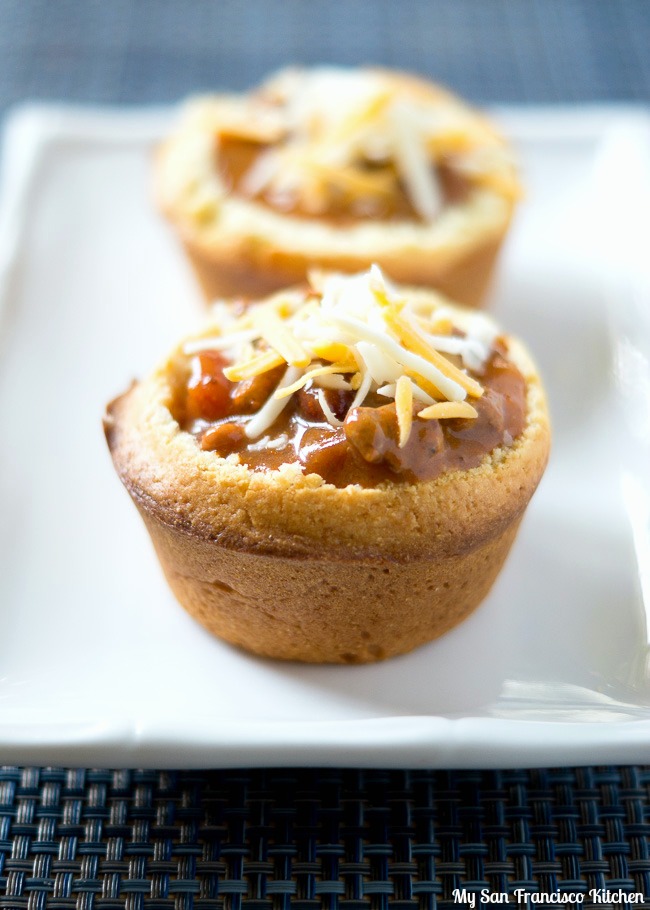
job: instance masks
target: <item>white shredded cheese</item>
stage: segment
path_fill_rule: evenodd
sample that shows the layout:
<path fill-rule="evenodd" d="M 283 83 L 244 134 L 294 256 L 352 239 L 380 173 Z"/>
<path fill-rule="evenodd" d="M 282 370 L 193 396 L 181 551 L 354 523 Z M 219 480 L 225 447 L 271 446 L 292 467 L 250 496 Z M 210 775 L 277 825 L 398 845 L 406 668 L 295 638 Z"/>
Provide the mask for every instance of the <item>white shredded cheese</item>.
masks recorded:
<path fill-rule="evenodd" d="M 241 189 L 246 195 L 253 196 L 257 195 L 263 192 L 274 179 L 278 176 L 283 164 L 282 156 L 274 149 L 270 149 L 259 155 L 253 164 L 245 174 L 241 182 Z"/>
<path fill-rule="evenodd" d="M 399 447 L 403 449 L 406 445 L 410 436 L 413 416 L 412 410 L 413 402 L 413 392 L 411 380 L 405 374 L 397 380 L 396 386 L 395 405 L 399 431 Z"/>
<path fill-rule="evenodd" d="M 352 388 L 351 384 L 343 378 L 342 374 L 329 374 L 315 377 L 313 381 L 315 385 L 327 389 L 346 391 L 350 391 Z"/>
<path fill-rule="evenodd" d="M 460 356 L 464 367 L 475 372 L 479 372 L 483 369 L 492 349 L 494 340 L 498 335 L 498 330 L 494 321 L 487 316 L 482 314 L 471 315 L 464 336 L 431 334 L 422 330 L 415 319 L 409 319 L 408 324 L 416 334 L 437 351 L 441 353 Z"/>
<path fill-rule="evenodd" d="M 360 356 L 363 363 L 370 374 L 374 382 L 378 384 L 389 382 L 395 382 L 404 372 L 403 368 L 396 360 L 392 358 L 376 346 L 366 342 L 360 341 L 355 345 L 355 349 Z"/>
<path fill-rule="evenodd" d="M 249 443 L 247 447 L 249 451 L 253 452 L 258 451 L 262 451 L 268 449 L 280 449 L 285 448 L 289 440 L 287 433 L 282 433 L 278 437 L 272 438 L 267 435 L 262 437 L 253 443 Z"/>
<path fill-rule="evenodd" d="M 393 127 L 393 155 L 399 171 L 405 182 L 408 195 L 412 206 L 425 221 L 433 221 L 440 213 L 443 203 L 442 192 L 431 162 L 420 128 L 418 120 L 411 109 L 404 103 L 394 103 L 391 112 Z"/>
<path fill-rule="evenodd" d="M 467 344 L 466 349 L 462 354 L 464 366 L 468 369 L 478 371 L 482 369 L 489 356 L 499 332 L 498 328 L 492 319 L 484 314 L 475 313 L 471 316 L 467 328 Z"/>
<path fill-rule="evenodd" d="M 318 389 L 317 392 L 318 401 L 328 422 L 334 427 L 342 426 L 342 421 L 339 420 L 331 409 L 327 401 L 325 391 L 322 389 Z"/>
<path fill-rule="evenodd" d="M 274 422 L 289 402 L 290 398 L 276 398 L 272 395 L 267 400 L 260 410 L 245 424 L 245 433 L 248 439 L 255 439 L 265 432 Z M 290 385 L 298 379 L 303 371 L 300 367 L 288 367 L 277 388 L 278 390 Z"/>
<path fill-rule="evenodd" d="M 414 399 L 428 405 L 432 405 L 436 403 L 435 399 L 426 392 L 420 388 L 417 384 L 412 382 L 412 393 Z M 395 398 L 396 392 L 396 383 L 389 383 L 377 389 L 377 394 L 381 395 L 388 398 Z"/>
<path fill-rule="evenodd" d="M 366 373 L 362 380 L 358 390 L 350 406 L 350 410 L 351 410 L 362 405 L 370 390 L 372 383 L 372 379 L 369 372 Z"/>

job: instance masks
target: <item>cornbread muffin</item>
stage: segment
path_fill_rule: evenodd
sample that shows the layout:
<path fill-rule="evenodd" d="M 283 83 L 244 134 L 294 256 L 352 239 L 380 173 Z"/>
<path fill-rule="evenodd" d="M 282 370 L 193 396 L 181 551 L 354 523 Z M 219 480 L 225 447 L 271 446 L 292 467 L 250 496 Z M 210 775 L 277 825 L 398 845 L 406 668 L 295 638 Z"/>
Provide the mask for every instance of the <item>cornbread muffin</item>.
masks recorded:
<path fill-rule="evenodd" d="M 485 314 L 458 308 L 433 292 L 391 287 L 375 266 L 370 272 L 354 276 L 315 274 L 309 287 L 281 292 L 245 309 L 235 303 L 217 303 L 205 331 L 183 342 L 155 372 L 109 405 L 104 426 L 116 469 L 144 519 L 169 582 L 180 603 L 207 628 L 228 641 L 262 655 L 309 662 L 368 662 L 403 653 L 444 633 L 468 615 L 486 595 L 506 557 L 525 508 L 542 475 L 549 451 L 549 430 L 544 395 L 535 369 L 521 343 L 503 334 Z"/>
<path fill-rule="evenodd" d="M 249 94 L 200 97 L 187 103 L 175 131 L 159 152 L 155 170 L 155 188 L 160 207 L 178 231 L 207 298 L 242 295 L 255 298 L 304 280 L 311 266 L 354 273 L 376 262 L 397 282 L 439 289 L 462 304 L 477 305 L 482 301 L 497 254 L 508 227 L 519 191 L 511 150 L 487 120 L 440 87 L 405 74 L 376 69 L 323 68 L 282 70 Z"/>

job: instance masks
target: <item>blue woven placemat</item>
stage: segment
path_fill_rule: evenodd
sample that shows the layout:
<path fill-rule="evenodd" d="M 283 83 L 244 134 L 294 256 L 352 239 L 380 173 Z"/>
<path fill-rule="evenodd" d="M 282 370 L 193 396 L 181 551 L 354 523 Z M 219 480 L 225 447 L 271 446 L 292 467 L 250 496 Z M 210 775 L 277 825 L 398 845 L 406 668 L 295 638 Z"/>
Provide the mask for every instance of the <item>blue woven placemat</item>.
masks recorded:
<path fill-rule="evenodd" d="M 645 0 L 372 0 L 226 0 L 185 3 L 167 0 L 0 0 L 0 109 L 29 98 L 108 103 L 146 103 L 174 101 L 190 92 L 251 86 L 271 70 L 288 63 L 378 64 L 403 68 L 439 79 L 476 102 L 650 101 L 650 4 Z"/>
<path fill-rule="evenodd" d="M 201 773 L 3 768 L 0 772 L 0 908 L 103 910 L 243 908 L 258 910 L 329 908 L 437 908 L 463 907 L 453 893 L 510 895 L 513 905 L 516 889 L 543 894 L 581 894 L 586 908 L 594 905 L 592 889 L 650 895 L 650 768 L 624 767 L 487 772 L 292 770 L 244 770 Z"/>

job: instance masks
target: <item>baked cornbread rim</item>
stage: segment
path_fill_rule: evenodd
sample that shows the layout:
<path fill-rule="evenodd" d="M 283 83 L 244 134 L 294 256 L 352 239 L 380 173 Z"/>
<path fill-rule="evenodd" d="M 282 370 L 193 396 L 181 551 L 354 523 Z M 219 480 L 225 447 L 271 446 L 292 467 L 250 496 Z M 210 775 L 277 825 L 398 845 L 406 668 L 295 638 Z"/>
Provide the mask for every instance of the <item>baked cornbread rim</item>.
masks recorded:
<path fill-rule="evenodd" d="M 356 485 L 339 488 L 324 482 L 317 474 L 304 475 L 296 464 L 275 471 L 255 472 L 231 459 L 201 451 L 192 435 L 181 430 L 170 412 L 174 393 L 170 382 L 182 344 L 147 378 L 108 405 L 104 428 L 118 474 L 136 503 L 166 525 L 229 549 L 287 557 L 349 561 L 362 559 L 403 561 L 461 555 L 502 534 L 523 513 L 543 474 L 550 448 L 549 420 L 544 392 L 535 366 L 523 344 L 510 336 L 506 336 L 510 358 L 526 379 L 526 426 L 511 446 L 494 448 L 475 469 L 450 471 L 433 480 L 411 484 L 386 482 L 368 490 Z M 424 300 L 428 292 L 416 292 Z"/>
<path fill-rule="evenodd" d="M 367 220 L 342 227 L 317 218 L 308 218 L 277 212 L 265 205 L 228 193 L 214 166 L 214 137 L 208 126 L 214 106 L 223 96 L 235 101 L 248 96 L 214 95 L 194 99 L 184 107 L 178 127 L 159 148 L 155 162 L 154 193 L 159 207 L 177 230 L 198 270 L 221 267 L 227 275 L 229 263 L 240 263 L 250 269 L 267 270 L 269 283 L 276 272 L 288 283 L 299 279 L 310 263 L 334 270 L 357 271 L 377 260 L 395 280 L 405 283 L 435 284 L 435 279 L 476 253 L 490 261 L 481 268 L 488 269 L 511 222 L 516 199 L 493 189 L 474 186 L 464 203 L 447 205 L 431 224 L 410 220 L 384 222 Z M 400 71 L 382 71 L 398 84 L 407 84 L 431 98 L 467 111 L 507 150 L 508 145 L 485 117 L 457 96 L 435 84 Z M 266 287 L 262 282 L 257 290 L 262 294 Z"/>

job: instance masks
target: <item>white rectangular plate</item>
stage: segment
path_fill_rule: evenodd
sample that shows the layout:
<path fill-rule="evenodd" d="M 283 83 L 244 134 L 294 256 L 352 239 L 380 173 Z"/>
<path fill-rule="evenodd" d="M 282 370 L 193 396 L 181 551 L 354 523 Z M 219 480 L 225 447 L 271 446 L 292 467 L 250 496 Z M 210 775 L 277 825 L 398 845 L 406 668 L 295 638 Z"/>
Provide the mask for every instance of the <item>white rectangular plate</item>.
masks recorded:
<path fill-rule="evenodd" d="M 105 403 L 148 369 L 201 315 L 198 293 L 178 245 L 150 201 L 150 160 L 155 143 L 169 124 L 169 112 L 78 111 L 56 108 L 24 108 L 11 116 L 5 134 L 0 235 L 0 429 L 0 758 L 5 762 L 124 766 L 336 765 L 481 767 L 641 761 L 650 759 L 650 688 L 643 588 L 648 586 L 649 283 L 645 264 L 650 194 L 650 130 L 645 113 L 626 110 L 508 110 L 496 112 L 520 151 L 527 192 L 503 258 L 493 297 L 498 318 L 529 342 L 546 378 L 555 431 L 551 463 L 504 571 L 488 600 L 461 627 L 410 655 L 369 667 L 293 666 L 249 657 L 209 636 L 178 607 L 166 587 L 144 528 L 113 471 L 100 426 Z"/>

